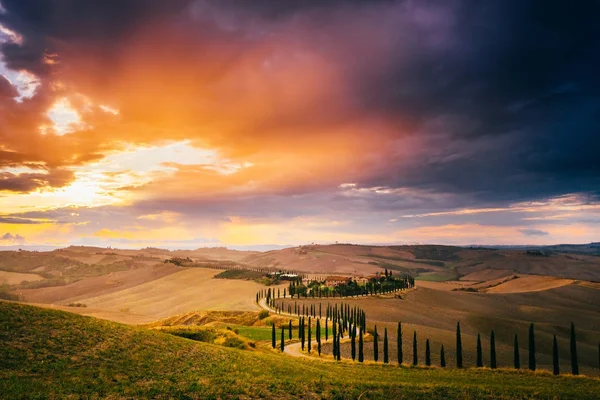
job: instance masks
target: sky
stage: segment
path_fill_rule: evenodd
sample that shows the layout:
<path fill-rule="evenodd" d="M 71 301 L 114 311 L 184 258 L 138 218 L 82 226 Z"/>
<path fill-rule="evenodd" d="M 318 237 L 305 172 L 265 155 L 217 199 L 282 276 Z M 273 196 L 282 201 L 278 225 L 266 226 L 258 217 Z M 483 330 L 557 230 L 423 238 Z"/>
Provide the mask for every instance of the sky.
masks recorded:
<path fill-rule="evenodd" d="M 320 243 L 427 243 L 469 245 L 586 243 L 600 240 L 600 24 L 600 1 L 472 0 L 287 0 L 0 0 L 0 246 L 94 246 L 190 248 L 210 246 L 250 247 Z"/>

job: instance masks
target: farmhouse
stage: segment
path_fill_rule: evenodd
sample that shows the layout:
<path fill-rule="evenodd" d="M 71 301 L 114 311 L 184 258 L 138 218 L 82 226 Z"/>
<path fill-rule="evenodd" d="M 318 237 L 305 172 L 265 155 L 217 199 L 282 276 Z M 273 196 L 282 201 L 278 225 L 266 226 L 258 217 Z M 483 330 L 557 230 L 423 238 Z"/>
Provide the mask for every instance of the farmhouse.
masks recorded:
<path fill-rule="evenodd" d="M 325 285 L 328 287 L 334 287 L 346 284 L 353 279 L 349 277 L 337 276 L 327 276 L 325 280 Z"/>

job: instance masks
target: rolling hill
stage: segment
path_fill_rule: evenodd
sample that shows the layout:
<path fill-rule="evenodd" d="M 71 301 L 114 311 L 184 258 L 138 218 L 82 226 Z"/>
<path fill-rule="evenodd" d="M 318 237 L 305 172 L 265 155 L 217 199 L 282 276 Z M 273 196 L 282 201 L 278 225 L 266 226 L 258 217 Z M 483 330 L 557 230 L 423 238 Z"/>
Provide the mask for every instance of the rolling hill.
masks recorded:
<path fill-rule="evenodd" d="M 537 373 L 464 369 L 414 368 L 345 362 L 337 363 L 291 358 L 269 349 L 241 350 L 193 341 L 162 333 L 57 311 L 0 301 L 0 396 L 4 398 L 34 399 L 39 398 L 174 398 L 184 399 L 217 398 L 293 398 L 358 399 L 420 398 L 427 399 L 468 398 L 502 399 L 521 398 L 554 398 L 587 399 L 600 392 L 600 380 L 566 376 L 554 377 L 547 373 Z"/>

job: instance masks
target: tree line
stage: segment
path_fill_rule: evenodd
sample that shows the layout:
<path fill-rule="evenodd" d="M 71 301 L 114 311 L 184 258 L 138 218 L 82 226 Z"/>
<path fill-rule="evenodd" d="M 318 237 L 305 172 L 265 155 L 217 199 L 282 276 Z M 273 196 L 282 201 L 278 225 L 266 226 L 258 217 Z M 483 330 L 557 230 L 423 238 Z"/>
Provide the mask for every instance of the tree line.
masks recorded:
<path fill-rule="evenodd" d="M 338 361 L 342 359 L 341 342 L 347 332 L 350 343 L 350 359 L 363 363 L 365 359 L 364 347 L 366 330 L 366 314 L 360 309 L 347 305 L 335 306 L 327 306 L 327 312 L 323 324 L 320 316 L 316 317 L 312 314 L 300 316 L 297 336 L 301 343 L 301 348 L 311 354 L 313 337 L 316 339 L 318 356 L 321 356 L 322 342 L 322 327 L 325 327 L 325 342 L 332 336 L 332 352 L 334 359 Z M 384 364 L 389 364 L 389 350 L 388 329 L 384 328 L 382 340 L 376 324 L 371 333 L 373 340 L 373 360 L 378 363 L 380 359 L 380 351 L 379 342 L 382 341 L 382 360 Z M 570 372 L 574 375 L 579 375 L 579 366 L 575 325 L 571 322 L 570 329 Z M 532 371 L 537 370 L 535 328 L 531 322 L 528 332 L 528 359 L 527 368 Z M 456 368 L 464 368 L 462 336 L 459 321 L 456 327 L 456 337 L 455 356 Z M 489 337 L 489 368 L 496 369 L 498 365 L 495 331 L 491 330 Z M 398 321 L 396 339 L 398 364 L 404 364 L 402 323 Z M 552 356 L 553 362 L 553 367 L 552 371 L 554 375 L 560 375 L 559 348 L 556 335 L 554 335 Z M 516 370 L 521 368 L 521 359 L 518 334 L 515 333 L 513 344 L 513 366 Z M 476 360 L 475 367 L 480 368 L 484 367 L 481 334 L 478 334 L 476 344 Z M 412 348 L 412 365 L 419 365 L 418 339 L 416 329 L 413 333 Z M 285 347 L 285 328 L 289 329 L 287 338 L 292 339 L 292 319 L 288 327 L 281 325 L 281 340 L 279 344 L 282 353 Z M 432 366 L 431 355 L 432 350 L 430 340 L 426 337 L 424 361 L 426 366 Z M 443 368 L 447 367 L 445 349 L 443 343 L 440 348 L 439 366 Z M 273 324 L 272 329 L 272 347 L 277 348 L 276 328 Z M 600 342 L 598 348 L 598 360 L 600 369 Z M 316 327 L 314 337 L 312 328 L 314 323 Z"/>

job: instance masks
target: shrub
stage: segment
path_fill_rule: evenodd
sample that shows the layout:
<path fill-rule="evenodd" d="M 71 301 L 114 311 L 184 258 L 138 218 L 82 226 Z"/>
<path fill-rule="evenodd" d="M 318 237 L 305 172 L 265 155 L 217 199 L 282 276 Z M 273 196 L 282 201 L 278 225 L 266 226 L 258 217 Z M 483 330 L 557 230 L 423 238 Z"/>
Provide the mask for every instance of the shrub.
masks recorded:
<path fill-rule="evenodd" d="M 229 337 L 224 340 L 223 345 L 223 346 L 241 349 L 245 349 L 246 345 L 244 341 L 236 337 Z"/>
<path fill-rule="evenodd" d="M 197 341 L 212 343 L 217 336 L 215 331 L 207 329 L 197 330 L 192 330 L 178 329 L 176 330 L 164 330 L 163 332 L 173 335 Z"/>
<path fill-rule="evenodd" d="M 258 315 L 259 320 L 261 320 L 267 318 L 269 315 L 269 311 L 265 310 L 261 310 Z"/>

